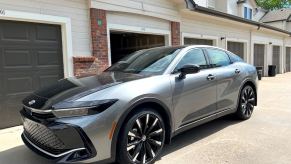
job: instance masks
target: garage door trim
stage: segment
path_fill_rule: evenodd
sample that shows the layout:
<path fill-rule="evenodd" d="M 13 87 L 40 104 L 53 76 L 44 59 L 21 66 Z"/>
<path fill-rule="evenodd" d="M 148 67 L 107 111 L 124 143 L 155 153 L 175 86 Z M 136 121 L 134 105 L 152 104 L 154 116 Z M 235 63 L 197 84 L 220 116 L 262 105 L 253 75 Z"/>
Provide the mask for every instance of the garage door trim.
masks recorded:
<path fill-rule="evenodd" d="M 64 78 L 65 77 L 73 76 L 73 63 L 72 59 L 73 55 L 72 36 L 71 26 L 71 22 L 70 18 L 64 17 L 56 16 L 41 14 L 25 12 L 22 12 L 10 10 L 3 10 L 2 14 L 0 14 L 0 20 L 6 20 L 17 21 L 28 22 L 39 23 L 50 24 L 61 25 L 62 48 L 63 54 Z"/>

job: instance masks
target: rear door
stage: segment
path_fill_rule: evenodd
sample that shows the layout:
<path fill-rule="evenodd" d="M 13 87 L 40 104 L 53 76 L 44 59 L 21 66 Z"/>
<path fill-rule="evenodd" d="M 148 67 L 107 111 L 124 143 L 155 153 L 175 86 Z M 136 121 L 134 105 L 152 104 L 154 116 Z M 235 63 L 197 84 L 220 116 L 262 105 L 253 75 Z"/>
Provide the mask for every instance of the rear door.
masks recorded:
<path fill-rule="evenodd" d="M 173 88 L 173 102 L 175 118 L 177 127 L 179 127 L 203 117 L 212 113 L 216 111 L 216 81 L 213 77 L 212 72 L 209 68 L 205 55 L 201 49 L 192 49 L 186 53 L 177 65 L 174 72 L 178 72 L 171 75 L 171 81 Z M 201 69 L 200 72 L 193 74 L 187 74 L 184 79 L 178 79 L 179 74 L 178 69 L 187 64 L 194 64 L 199 65 Z"/>
<path fill-rule="evenodd" d="M 235 108 L 237 103 L 238 93 L 241 84 L 241 69 L 240 64 L 236 63 L 232 63 L 230 59 L 228 54 L 224 51 L 219 49 L 211 48 L 207 48 L 206 51 L 211 63 L 212 69 L 214 74 L 217 81 L 217 112 L 228 109 L 233 109 Z"/>

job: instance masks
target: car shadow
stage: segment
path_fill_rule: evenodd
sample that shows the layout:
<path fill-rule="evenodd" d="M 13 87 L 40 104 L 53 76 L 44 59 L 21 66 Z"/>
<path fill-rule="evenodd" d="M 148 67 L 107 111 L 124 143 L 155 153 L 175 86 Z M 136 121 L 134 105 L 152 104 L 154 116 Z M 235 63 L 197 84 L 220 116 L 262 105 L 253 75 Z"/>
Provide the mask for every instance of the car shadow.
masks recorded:
<path fill-rule="evenodd" d="M 184 132 L 178 135 L 173 138 L 171 144 L 165 146 L 162 156 L 172 153 L 186 146 L 196 142 L 223 129 L 227 127 L 241 122 L 236 120 L 229 116 L 227 116 L 215 120 L 205 124 L 194 128 Z M 20 164 L 18 163 L 25 164 L 53 164 L 56 162 L 49 160 L 48 160 L 36 154 L 23 145 L 22 145 L 0 152 L 0 164 Z"/>
<path fill-rule="evenodd" d="M 22 145 L 3 151 L 0 152 L 0 163 L 3 164 L 42 164 L 54 164 L 55 162 L 48 160 L 36 154 L 23 145 Z"/>
<path fill-rule="evenodd" d="M 237 120 L 230 116 L 227 116 L 220 118 L 207 123 L 191 129 L 179 134 L 172 139 L 171 144 L 169 144 L 165 146 L 161 157 L 174 152 L 184 147 L 196 142 L 209 136 L 227 127 L 242 122 Z"/>
<path fill-rule="evenodd" d="M 161 160 L 162 157 L 174 152 L 184 147 L 196 142 L 209 136 L 229 126 L 242 122 L 238 120 L 233 118 L 233 116 L 229 115 L 222 117 L 212 121 L 199 126 L 195 127 L 180 134 L 176 136 L 172 139 L 171 143 L 165 146 L 163 150 L 163 152 L 161 156 L 157 161 Z M 114 164 L 118 164 L 116 163 L 111 163 Z"/>

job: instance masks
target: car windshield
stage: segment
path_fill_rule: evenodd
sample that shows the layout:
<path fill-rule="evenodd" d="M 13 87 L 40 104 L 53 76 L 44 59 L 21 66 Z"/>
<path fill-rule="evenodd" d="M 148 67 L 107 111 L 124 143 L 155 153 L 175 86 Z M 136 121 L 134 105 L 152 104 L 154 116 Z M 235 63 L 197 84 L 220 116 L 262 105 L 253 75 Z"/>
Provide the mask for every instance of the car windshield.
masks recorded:
<path fill-rule="evenodd" d="M 163 73 L 176 56 L 181 50 L 183 47 L 162 47 L 158 48 L 157 48 L 142 50 L 135 52 L 125 57 L 107 69 L 106 71 L 118 72 L 131 73 L 147 75 L 158 75 Z"/>

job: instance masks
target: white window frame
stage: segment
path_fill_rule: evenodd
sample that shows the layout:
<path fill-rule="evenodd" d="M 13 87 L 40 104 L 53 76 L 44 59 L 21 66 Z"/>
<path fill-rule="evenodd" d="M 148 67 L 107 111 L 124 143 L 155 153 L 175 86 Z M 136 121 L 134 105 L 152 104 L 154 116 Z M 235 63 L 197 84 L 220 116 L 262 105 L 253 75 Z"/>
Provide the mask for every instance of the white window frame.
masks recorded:
<path fill-rule="evenodd" d="M 111 23 L 107 25 L 107 31 L 108 49 L 108 63 L 110 67 L 112 65 L 111 58 L 111 53 L 110 36 L 110 31 L 116 31 L 133 33 L 146 34 L 158 35 L 162 35 L 165 36 L 165 45 L 167 46 L 171 46 L 171 31 L 167 30 L 157 29 L 153 28 L 141 27 L 125 25 L 117 24 L 113 24 Z"/>
<path fill-rule="evenodd" d="M 0 10 L 2 11 L 0 15 L 0 20 L 22 21 L 27 22 L 39 23 L 61 25 L 62 48 L 63 60 L 64 73 L 64 77 L 68 77 L 73 76 L 73 58 L 72 60 L 73 55 L 72 38 L 71 23 L 71 19 L 67 17 L 54 16 L 50 15 L 41 14 L 25 12 L 16 11 L 8 10 Z"/>

